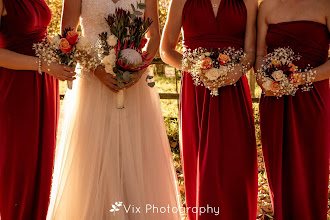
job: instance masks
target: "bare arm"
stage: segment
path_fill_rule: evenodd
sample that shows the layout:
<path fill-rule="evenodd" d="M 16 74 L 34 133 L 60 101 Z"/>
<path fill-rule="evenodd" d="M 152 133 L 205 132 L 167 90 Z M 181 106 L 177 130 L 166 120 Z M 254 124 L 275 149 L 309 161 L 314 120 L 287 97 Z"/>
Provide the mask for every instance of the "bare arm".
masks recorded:
<path fill-rule="evenodd" d="M 64 29 L 69 27 L 73 28 L 77 28 L 79 21 L 79 20 L 81 13 L 81 0 L 64 0 L 62 14 L 62 18 L 61 33 L 62 31 L 62 34 Z"/>
<path fill-rule="evenodd" d="M 172 0 L 171 4 L 170 5 L 167 19 L 163 33 L 161 43 L 160 52 L 162 60 L 166 63 L 179 69 L 181 69 L 181 64 L 183 56 L 176 49 L 176 45 L 177 45 L 181 30 L 182 22 L 182 12 L 185 2 L 185 0 Z"/>
<path fill-rule="evenodd" d="M 146 49 L 149 54 L 148 58 L 154 58 L 158 50 L 160 42 L 160 34 L 159 25 L 158 6 L 158 1 L 156 0 L 145 0 L 145 2 L 147 6 L 145 12 L 145 17 L 150 18 L 153 22 L 149 29 L 148 33 L 147 34 L 148 43 Z"/>
<path fill-rule="evenodd" d="M 315 78 L 311 81 L 315 82 L 324 80 L 330 78 L 330 60 L 327 61 L 327 62 L 322 65 L 318 67 L 313 69 L 313 71 L 316 71 L 316 74 L 312 76 Z M 327 3 L 330 1 L 325 1 L 326 3 L 325 7 L 326 15 L 326 21 L 329 32 L 330 30 L 330 3 Z"/>
<path fill-rule="evenodd" d="M 247 16 L 246 29 L 244 43 L 244 51 L 246 55 L 247 56 L 243 59 L 242 59 L 241 63 L 247 67 L 247 71 L 253 67 L 255 61 L 256 41 L 256 21 L 258 5 L 258 1 L 256 0 L 245 0 L 245 2 L 247 10 Z M 238 81 L 241 77 L 243 75 L 243 71 L 242 66 L 238 65 L 236 66 L 235 66 L 233 70 L 227 73 L 227 77 L 225 81 L 224 82 L 224 86 L 227 86 L 232 85 Z"/>
<path fill-rule="evenodd" d="M 246 58 L 241 62 L 248 68 L 246 69 L 251 69 L 253 66 L 255 62 L 256 44 L 256 25 L 258 5 L 258 1 L 256 0 L 246 0 L 247 12 L 247 22 L 245 38 L 244 45 L 244 51 L 246 54 Z"/>
<path fill-rule="evenodd" d="M 267 34 L 268 29 L 268 25 L 266 19 L 267 8 L 265 7 L 265 3 L 261 3 L 258 14 L 257 29 L 257 49 L 256 54 L 255 71 L 257 74 L 257 72 L 265 62 L 265 57 L 267 54 L 266 36 Z M 258 75 L 256 75 L 257 77 L 257 82 L 260 87 L 262 87 L 262 79 L 258 77 Z"/>
<path fill-rule="evenodd" d="M 0 48 L 0 67 L 15 70 L 26 70 L 37 71 L 38 69 L 39 60 L 37 57 L 20 54 L 6 49 Z M 53 63 L 49 65 L 42 61 L 42 66 L 41 70 L 61 80 L 73 80 L 74 73 L 70 73 L 75 71 L 71 68 L 56 64 Z M 0 0 L 0 23 L 1 21 L 1 16 L 6 15 L 6 11 L 4 7 L 3 0 Z"/>

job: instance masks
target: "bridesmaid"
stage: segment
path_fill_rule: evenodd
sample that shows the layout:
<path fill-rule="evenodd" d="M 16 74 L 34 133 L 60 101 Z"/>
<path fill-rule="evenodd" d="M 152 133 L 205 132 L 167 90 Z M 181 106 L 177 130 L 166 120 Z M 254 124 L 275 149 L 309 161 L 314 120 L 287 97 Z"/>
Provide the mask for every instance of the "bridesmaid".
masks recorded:
<path fill-rule="evenodd" d="M 295 96 L 286 96 L 279 98 L 273 97 L 272 93 L 264 90 L 260 103 L 260 122 L 264 155 L 274 210 L 275 220 L 327 220 L 329 164 L 329 124 L 330 92 L 329 88 L 330 66 L 328 59 L 330 18 L 330 2 L 326 0 L 315 1 L 311 0 L 266 0 L 261 4 L 258 19 L 258 31 L 257 68 L 262 65 L 267 48 L 268 53 L 279 47 L 291 47 L 295 53 L 300 55 L 301 59 L 293 64 L 304 70 L 309 63 L 316 72 L 313 88 L 308 92 L 303 92 L 299 90 Z M 303 84 L 306 80 L 306 75 L 304 72 L 301 79 Z M 259 80 L 259 86 L 263 83 Z"/>
<path fill-rule="evenodd" d="M 241 66 L 244 64 L 248 70 L 254 64 L 255 54 L 256 29 L 255 25 L 258 4 L 257 0 L 174 0 L 171 5 L 161 44 L 161 55 L 164 62 L 181 69 L 182 54 L 178 52 L 176 48 L 181 28 L 183 29 L 184 41 L 184 47 L 194 49 L 199 47 L 210 48 L 216 48 L 233 47 L 237 49 L 243 48 L 247 55 L 245 60 L 232 71 L 228 73 L 228 79 L 225 87 L 219 88 L 219 96 L 214 97 L 210 96 L 210 91 L 204 87 L 194 85 L 191 75 L 183 71 L 182 80 L 180 112 L 181 146 L 182 159 L 185 178 L 186 200 L 190 220 L 214 219 L 233 220 L 243 219 L 248 220 L 256 220 L 257 198 L 257 159 L 254 124 L 252 105 L 247 79 Z M 192 208 L 199 206 L 202 210 L 208 206 L 221 208 L 218 216 L 213 213 L 193 213 Z"/>
<path fill-rule="evenodd" d="M 34 56 L 32 45 L 45 37 L 47 27 L 50 21 L 51 13 L 44 0 L 0 0 L 0 107 L 0 220 L 44 220 L 46 216 L 48 206 L 52 173 L 59 103 L 58 80 L 73 80 L 73 69 L 55 64 L 47 65 Z M 47 71 L 48 74 L 38 74 Z"/>

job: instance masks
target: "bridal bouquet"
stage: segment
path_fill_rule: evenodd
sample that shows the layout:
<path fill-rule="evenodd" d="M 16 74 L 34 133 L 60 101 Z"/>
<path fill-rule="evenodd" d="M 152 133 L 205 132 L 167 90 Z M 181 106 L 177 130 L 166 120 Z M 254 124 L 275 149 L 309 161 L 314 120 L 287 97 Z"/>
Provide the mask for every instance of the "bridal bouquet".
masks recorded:
<path fill-rule="evenodd" d="M 98 61 L 94 58 L 87 58 L 85 55 L 91 52 L 92 48 L 93 48 L 86 38 L 79 36 L 78 32 L 71 28 L 65 28 L 63 35 L 58 34 L 54 37 L 49 37 L 49 36 L 39 43 L 35 44 L 33 46 L 37 56 L 49 64 L 52 62 L 69 66 L 70 67 L 76 67 L 78 60 L 84 67 L 91 68 L 96 67 Z M 72 81 L 68 81 L 68 88 L 72 90 Z"/>
<path fill-rule="evenodd" d="M 263 82 L 262 87 L 267 90 L 274 92 L 275 96 L 280 97 L 284 95 L 290 95 L 294 96 L 302 82 L 302 76 L 301 72 L 298 68 L 298 66 L 294 65 L 293 62 L 299 60 L 301 56 L 295 55 L 294 51 L 290 48 L 279 48 L 268 54 L 266 58 L 265 63 L 258 72 L 258 77 L 262 77 L 261 78 Z M 306 83 L 300 88 L 307 92 L 311 87 L 311 81 L 313 77 L 313 72 L 307 69 L 304 71 L 308 72 Z"/>
<path fill-rule="evenodd" d="M 109 33 L 105 32 L 100 34 L 99 49 L 99 53 L 101 56 L 103 64 L 107 73 L 112 74 L 117 80 L 118 87 L 123 88 L 126 83 L 134 82 L 134 80 L 137 76 L 141 77 L 140 71 L 146 69 L 150 64 L 150 59 L 148 59 L 148 52 L 144 52 L 142 51 L 147 42 L 145 36 L 152 22 L 150 18 L 142 18 L 143 13 L 140 10 L 146 9 L 146 5 L 142 3 L 137 3 L 136 7 L 132 4 L 133 13 L 119 8 L 116 9 L 115 14 L 109 15 L 106 19 L 109 29 Z M 120 109 L 124 108 L 124 91 L 121 89 L 117 95 L 117 108 Z M 153 77 L 148 75 L 147 80 L 150 87 L 154 87 L 154 82 L 149 82 Z"/>
<path fill-rule="evenodd" d="M 182 64 L 182 68 L 184 69 L 188 68 L 188 71 L 191 75 L 196 85 L 203 85 L 210 90 L 212 96 L 218 96 L 218 88 L 224 86 L 224 82 L 227 78 L 227 73 L 234 69 L 235 66 L 241 62 L 241 60 L 245 55 L 243 50 L 236 50 L 233 48 L 229 47 L 224 49 L 218 49 L 215 51 L 209 51 L 203 48 L 198 48 L 194 50 L 189 49 L 185 50 L 183 57 Z"/>

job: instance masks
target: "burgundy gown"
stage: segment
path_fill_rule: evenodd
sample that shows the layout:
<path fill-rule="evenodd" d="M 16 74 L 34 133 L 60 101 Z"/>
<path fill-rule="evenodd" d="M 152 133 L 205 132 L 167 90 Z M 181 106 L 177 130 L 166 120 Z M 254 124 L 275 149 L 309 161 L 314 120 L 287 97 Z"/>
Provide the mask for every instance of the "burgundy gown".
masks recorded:
<path fill-rule="evenodd" d="M 190 73 L 183 73 L 182 80 L 180 111 L 181 149 L 184 174 L 185 178 L 186 200 L 190 220 L 210 220 L 214 219 L 231 220 L 255 220 L 257 205 L 257 158 L 254 123 L 252 104 L 247 78 L 243 76 L 235 85 L 219 88 L 219 96 L 212 97 L 209 90 L 202 86 L 195 86 Z M 216 18 L 210 0 L 187 0 L 183 10 L 183 18 L 184 46 L 193 49 L 200 47 L 209 48 L 218 48 L 233 47 L 237 49 L 244 48 L 244 43 L 247 15 L 247 10 L 244 2 L 237 0 L 222 0 Z M 217 217 L 214 213 L 202 214 L 194 214 L 192 208 L 197 207 L 208 207 L 220 207 L 220 213 Z"/>
<path fill-rule="evenodd" d="M 49 201 L 55 144 L 59 100 L 58 89 L 58 81 L 50 75 L 45 74 L 41 75 L 34 71 L 18 71 L 0 68 L 0 212 L 1 220 L 45 220 Z M 46 31 L 52 15 L 44 0 L 4 0 L 4 4 L 8 14 L 2 18 L 0 32 L 0 47 L 19 53 L 32 56 L 35 54 L 32 48 L 33 43 L 38 42 L 45 37 Z"/>
<path fill-rule="evenodd" d="M 274 210 L 276 220 L 327 220 L 329 162 L 329 122 L 330 100 L 329 79 L 314 83 L 314 88 L 308 92 L 298 91 L 295 96 L 285 96 L 281 98 L 262 96 L 260 104 L 260 121 L 264 156 Z M 269 25 L 266 41 L 269 53 L 280 47 L 291 47 L 296 54 L 300 53 L 301 59 L 294 63 L 304 70 L 309 63 L 314 68 L 327 62 L 329 45 L 329 33 L 326 25 L 310 21 L 295 21 Z"/>

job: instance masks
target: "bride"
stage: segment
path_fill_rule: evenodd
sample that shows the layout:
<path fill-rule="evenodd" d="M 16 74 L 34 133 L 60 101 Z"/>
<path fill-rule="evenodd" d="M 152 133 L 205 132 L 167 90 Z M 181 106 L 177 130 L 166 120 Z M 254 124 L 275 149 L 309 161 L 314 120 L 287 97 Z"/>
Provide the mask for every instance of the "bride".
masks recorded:
<path fill-rule="evenodd" d="M 145 73 L 140 81 L 134 79 L 135 85 L 130 84 L 125 87 L 131 87 L 125 90 L 125 109 L 116 109 L 116 93 L 119 88 L 115 85 L 116 80 L 110 77 L 100 65 L 93 74 L 86 70 L 81 75 L 74 83 L 73 89 L 68 91 L 64 103 L 64 118 L 60 127 L 61 135 L 57 149 L 51 198 L 47 219 L 64 220 L 106 220 L 110 219 L 149 220 L 153 219 L 166 220 L 176 220 L 181 218 L 178 211 L 179 202 L 175 172 L 162 115 L 157 91 L 147 86 Z M 99 34 L 107 30 L 107 25 L 104 18 L 109 14 L 114 13 L 116 8 L 131 9 L 131 4 L 136 4 L 136 0 L 122 0 L 115 2 L 111 0 L 65 0 L 62 21 L 62 27 L 77 27 L 80 17 L 84 37 L 95 44 Z M 160 36 L 158 23 L 157 0 L 146 0 L 145 16 L 151 18 L 153 22 L 147 35 L 148 41 L 147 50 L 152 58 L 158 50 Z M 164 213 L 164 207 L 171 207 Z"/>

